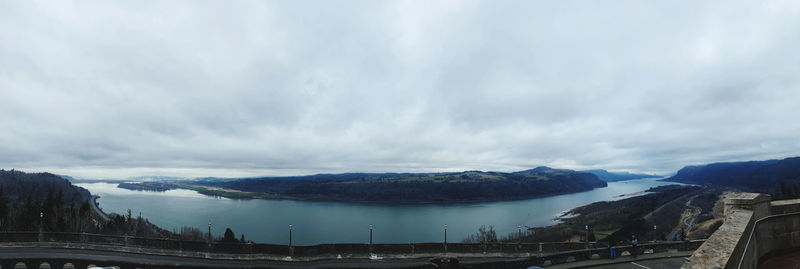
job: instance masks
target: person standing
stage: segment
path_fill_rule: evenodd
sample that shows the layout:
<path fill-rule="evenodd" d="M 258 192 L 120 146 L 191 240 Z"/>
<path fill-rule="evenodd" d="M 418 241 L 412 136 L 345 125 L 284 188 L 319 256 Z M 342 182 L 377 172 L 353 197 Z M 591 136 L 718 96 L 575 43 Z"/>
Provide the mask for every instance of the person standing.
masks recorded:
<path fill-rule="evenodd" d="M 636 235 L 632 235 L 631 244 L 632 245 L 631 254 L 633 258 L 637 258 L 638 250 L 638 238 Z"/>
<path fill-rule="evenodd" d="M 616 255 L 615 254 L 615 244 L 613 240 L 610 240 L 609 245 L 610 255 L 610 259 L 615 259 Z"/>

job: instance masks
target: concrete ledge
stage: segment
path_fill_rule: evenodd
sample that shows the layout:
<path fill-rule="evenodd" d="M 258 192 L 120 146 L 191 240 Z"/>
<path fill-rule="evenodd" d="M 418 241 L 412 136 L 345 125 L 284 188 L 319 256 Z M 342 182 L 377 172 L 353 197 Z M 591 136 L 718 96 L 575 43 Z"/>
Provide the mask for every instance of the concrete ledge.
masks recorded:
<path fill-rule="evenodd" d="M 744 243 L 747 239 L 744 235 L 753 224 L 753 212 L 746 210 L 738 210 L 731 212 L 726 212 L 727 216 L 723 225 L 702 245 L 693 253 L 689 260 L 680 268 L 687 269 L 717 269 L 726 268 L 732 257 L 738 257 L 742 254 Z"/>
<path fill-rule="evenodd" d="M 724 213 L 726 217 L 735 210 L 746 210 L 754 212 L 753 218 L 758 219 L 765 217 L 770 214 L 770 206 L 771 196 L 759 193 L 731 193 L 726 196 L 724 200 L 725 205 L 724 208 Z"/>
<path fill-rule="evenodd" d="M 774 215 L 795 212 L 800 212 L 800 199 L 790 199 L 792 200 L 787 200 L 775 201 L 771 202 L 771 214 Z"/>

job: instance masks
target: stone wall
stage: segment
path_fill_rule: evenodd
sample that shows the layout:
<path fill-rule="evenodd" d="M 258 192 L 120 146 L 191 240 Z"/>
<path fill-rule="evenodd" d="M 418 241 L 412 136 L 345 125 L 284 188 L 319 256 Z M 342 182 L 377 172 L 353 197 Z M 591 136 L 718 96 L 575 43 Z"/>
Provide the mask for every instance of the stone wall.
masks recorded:
<path fill-rule="evenodd" d="M 767 259 L 774 254 L 782 254 L 786 251 L 796 251 L 800 246 L 800 213 L 794 212 L 770 216 L 757 221 L 754 225 L 754 229 L 750 232 L 746 233 L 748 237 L 749 241 L 746 245 L 746 251 L 741 259 L 741 268 L 756 268 Z"/>
<path fill-rule="evenodd" d="M 772 201 L 770 209 L 772 215 L 782 214 L 787 213 L 800 212 L 800 199 L 791 199 L 793 200 L 788 200 Z"/>
<path fill-rule="evenodd" d="M 688 262 L 684 264 L 681 268 L 733 268 L 754 269 L 772 255 L 800 249 L 800 199 L 780 201 L 771 201 L 768 195 L 753 193 L 734 193 L 725 198 L 725 222 L 704 244 L 693 253 Z"/>
<path fill-rule="evenodd" d="M 687 262 L 680 268 L 689 269 L 708 269 L 735 268 L 738 266 L 739 258 L 744 254 L 747 237 L 745 233 L 751 230 L 756 218 L 767 216 L 770 212 L 770 196 L 756 193 L 733 193 L 725 197 L 725 205 L 724 209 L 726 218 L 722 226 L 719 227 L 717 231 L 708 238 L 705 243 L 696 250 Z"/>

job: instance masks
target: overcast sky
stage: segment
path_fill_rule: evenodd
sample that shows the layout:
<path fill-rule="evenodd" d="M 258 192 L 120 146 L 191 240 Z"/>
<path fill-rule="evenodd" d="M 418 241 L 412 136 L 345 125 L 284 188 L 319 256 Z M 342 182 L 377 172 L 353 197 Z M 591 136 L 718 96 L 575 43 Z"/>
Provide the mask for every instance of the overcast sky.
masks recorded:
<path fill-rule="evenodd" d="M 618 171 L 671 173 L 685 165 L 722 161 L 780 158 L 800 155 L 800 2 L 796 1 L 726 1 L 314 1 L 0 1 L 0 168 L 52 172 L 87 178 L 107 178 L 146 175 L 207 176 L 297 175 L 324 172 L 369 171 L 440 171 L 479 170 L 514 171 L 543 165 L 575 169 L 602 168 Z"/>

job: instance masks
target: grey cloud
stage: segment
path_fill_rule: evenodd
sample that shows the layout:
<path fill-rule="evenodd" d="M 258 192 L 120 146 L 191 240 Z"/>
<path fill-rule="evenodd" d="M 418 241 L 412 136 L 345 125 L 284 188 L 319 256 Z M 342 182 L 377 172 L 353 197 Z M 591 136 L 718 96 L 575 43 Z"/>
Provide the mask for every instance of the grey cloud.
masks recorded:
<path fill-rule="evenodd" d="M 641 1 L 589 2 L 473 1 L 450 2 L 314 1 L 207 3 L 174 1 L 166 2 L 57 2 L 49 3 L 7 2 L 0 5 L 0 167 L 64 173 L 84 177 L 114 177 L 147 174 L 194 176 L 227 176 L 357 171 L 437 171 L 471 169 L 511 171 L 541 165 L 668 173 L 684 165 L 718 161 L 776 158 L 798 155 L 800 123 L 794 118 L 799 92 L 800 5 L 790 2 L 759 3 L 736 1 L 646 3 Z"/>

